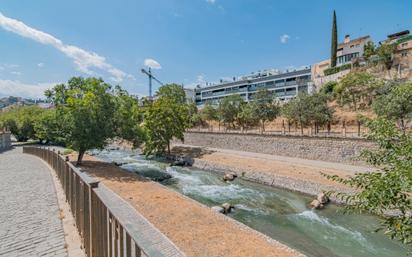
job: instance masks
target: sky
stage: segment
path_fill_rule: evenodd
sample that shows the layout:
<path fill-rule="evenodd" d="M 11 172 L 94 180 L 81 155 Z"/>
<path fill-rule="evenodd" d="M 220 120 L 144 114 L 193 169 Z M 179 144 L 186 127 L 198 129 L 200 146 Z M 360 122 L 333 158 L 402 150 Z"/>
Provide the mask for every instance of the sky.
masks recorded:
<path fill-rule="evenodd" d="M 148 79 L 140 70 L 151 66 L 156 77 L 164 83 L 177 83 L 189 87 L 245 74 L 264 69 L 275 68 L 280 70 L 293 69 L 313 64 L 329 57 L 332 13 L 336 9 L 338 24 L 338 34 L 340 42 L 347 33 L 353 38 L 369 34 L 376 43 L 392 33 L 412 28 L 412 1 L 406 0 L 356 0 L 339 1 L 335 0 L 290 0 L 286 1 L 268 0 L 119 0 L 115 1 L 95 0 L 54 1 L 50 0 L 0 0 L 0 97 L 10 95 L 35 98 L 43 96 L 43 91 L 58 83 L 63 83 L 73 76 L 99 76 L 112 85 L 120 85 L 133 94 L 148 95 Z M 160 86 L 154 82 L 154 90 Z"/>

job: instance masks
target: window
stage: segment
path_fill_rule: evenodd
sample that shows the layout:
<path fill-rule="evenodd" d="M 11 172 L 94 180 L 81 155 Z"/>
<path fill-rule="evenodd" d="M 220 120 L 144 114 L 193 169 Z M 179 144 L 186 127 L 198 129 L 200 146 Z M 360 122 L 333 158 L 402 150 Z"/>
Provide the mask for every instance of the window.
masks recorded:
<path fill-rule="evenodd" d="M 408 53 L 406 52 L 402 52 L 401 55 L 401 57 L 407 57 L 408 55 Z"/>
<path fill-rule="evenodd" d="M 405 42 L 404 44 L 403 42 L 401 46 L 404 47 L 408 45 L 408 42 Z"/>

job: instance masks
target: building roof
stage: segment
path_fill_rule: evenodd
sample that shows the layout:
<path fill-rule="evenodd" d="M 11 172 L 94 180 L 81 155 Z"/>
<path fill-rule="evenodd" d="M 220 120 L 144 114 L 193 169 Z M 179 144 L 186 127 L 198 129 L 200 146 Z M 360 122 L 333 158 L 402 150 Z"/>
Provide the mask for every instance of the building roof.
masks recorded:
<path fill-rule="evenodd" d="M 409 35 L 409 36 L 398 39 L 397 42 L 398 43 L 404 42 L 412 39 L 412 35 Z"/>
<path fill-rule="evenodd" d="M 391 34 L 387 36 L 389 39 L 398 37 L 403 36 L 409 35 L 410 31 L 409 30 L 405 30 L 403 31 Z"/>
<path fill-rule="evenodd" d="M 217 88 L 224 86 L 229 86 L 242 85 L 251 83 L 255 83 L 263 81 L 276 79 L 279 78 L 284 78 L 293 77 L 301 75 L 311 75 L 311 67 L 308 67 L 308 68 L 286 72 L 281 73 L 273 75 L 256 78 L 250 79 L 244 79 L 231 82 L 222 83 L 215 85 L 208 86 L 194 89 L 197 91 L 208 89 L 212 89 Z"/>
<path fill-rule="evenodd" d="M 365 36 L 353 39 L 346 43 L 342 43 L 344 42 L 338 44 L 338 48 L 341 48 L 346 45 L 359 43 L 370 38 L 370 36 L 368 35 L 366 36 Z"/>

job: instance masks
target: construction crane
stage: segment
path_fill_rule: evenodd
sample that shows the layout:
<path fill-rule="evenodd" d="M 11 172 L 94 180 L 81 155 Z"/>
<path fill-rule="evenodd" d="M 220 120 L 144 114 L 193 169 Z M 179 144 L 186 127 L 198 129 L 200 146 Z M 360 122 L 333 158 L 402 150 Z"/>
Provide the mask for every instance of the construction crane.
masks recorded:
<path fill-rule="evenodd" d="M 152 79 L 159 83 L 161 85 L 162 85 L 164 84 L 155 77 L 153 75 L 151 71 L 151 70 L 150 66 L 147 72 L 146 70 L 142 68 L 141 71 L 143 73 L 147 75 L 149 79 L 149 97 L 152 98 Z"/>

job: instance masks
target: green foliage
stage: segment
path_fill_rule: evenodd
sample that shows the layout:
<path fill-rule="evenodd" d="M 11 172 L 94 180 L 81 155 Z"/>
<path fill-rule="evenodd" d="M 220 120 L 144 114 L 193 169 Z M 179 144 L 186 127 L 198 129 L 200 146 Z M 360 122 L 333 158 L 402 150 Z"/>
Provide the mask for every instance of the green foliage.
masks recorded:
<path fill-rule="evenodd" d="M 405 130 L 405 125 L 408 121 L 412 119 L 412 83 L 406 83 L 401 85 L 393 87 L 389 93 L 380 95 L 372 105 L 373 109 L 377 115 L 385 118 L 391 120 L 398 121 L 402 130 Z"/>
<path fill-rule="evenodd" d="M 297 96 L 299 97 L 293 99 L 283 106 L 282 111 L 283 115 L 290 121 L 299 123 L 301 128 L 301 132 L 303 133 L 303 128 L 311 124 L 321 126 L 325 124 L 333 119 L 333 114 L 334 110 L 327 105 L 327 99 L 328 99 L 325 95 L 319 94 L 307 95 L 309 94 L 301 94 Z"/>
<path fill-rule="evenodd" d="M 382 43 L 376 50 L 376 52 L 379 58 L 379 59 L 384 65 L 387 70 L 391 69 L 393 62 L 393 54 L 396 48 L 396 44 Z"/>
<path fill-rule="evenodd" d="M 206 103 L 201 111 L 201 116 L 203 120 L 208 121 L 213 121 L 218 120 L 218 112 L 216 108 L 209 103 Z"/>
<path fill-rule="evenodd" d="M 157 99 L 145 108 L 143 127 L 146 133 L 144 152 L 146 155 L 159 154 L 165 153 L 167 147 L 168 154 L 170 151 L 170 141 L 174 138 L 184 141 L 184 136 L 183 134 L 186 128 L 190 127 L 190 119 L 191 105 L 186 103 L 184 90 L 180 86 L 173 84 L 165 85 L 161 87 L 156 95 Z"/>
<path fill-rule="evenodd" d="M 236 117 L 236 121 L 239 126 L 243 129 L 245 129 L 256 126 L 259 122 L 259 118 L 256 114 L 256 105 L 255 105 L 251 103 L 242 102 L 240 106 L 240 110 L 237 115 Z"/>
<path fill-rule="evenodd" d="M 19 106 L 9 109 L 8 111 L 0 113 L 0 127 L 7 127 L 16 138 L 19 142 L 24 142 L 30 139 L 37 139 L 35 129 L 35 123 L 40 117 L 45 110 L 37 106 Z"/>
<path fill-rule="evenodd" d="M 175 84 L 167 84 L 169 85 L 161 86 L 159 89 L 156 93 L 155 96 L 159 98 L 167 98 L 173 101 L 174 102 L 184 104 L 182 103 L 186 103 L 186 95 L 184 91 L 182 86 Z"/>
<path fill-rule="evenodd" d="M 327 96 L 332 97 L 334 95 L 335 89 L 336 88 L 338 83 L 335 81 L 330 81 L 322 85 L 319 91 L 319 93 Z"/>
<path fill-rule="evenodd" d="M 336 17 L 336 13 L 334 9 L 333 16 L 332 32 L 331 43 L 331 67 L 335 67 L 337 62 L 337 55 L 338 37 L 337 26 Z"/>
<path fill-rule="evenodd" d="M 244 102 L 243 98 L 239 95 L 233 95 L 226 97 L 219 102 L 218 109 L 217 108 L 218 116 L 220 121 L 227 125 L 232 125 L 232 127 L 236 127 L 235 126 L 236 119 L 241 110 L 241 106 Z"/>
<path fill-rule="evenodd" d="M 114 97 L 110 91 L 112 87 L 101 79 L 91 78 L 72 77 L 67 84 L 60 84 L 45 93 L 57 105 L 57 115 L 61 116 L 61 123 L 65 142 L 67 146 L 79 152 L 77 163 L 80 164 L 86 150 L 95 148 L 100 149 L 104 148 L 108 139 L 114 137 L 116 133 L 114 126 L 115 122 L 114 115 L 116 108 L 116 103 Z"/>
<path fill-rule="evenodd" d="M 351 69 L 352 65 L 350 64 L 344 64 L 344 65 L 332 67 L 324 70 L 324 74 L 327 76 L 340 72 L 346 70 Z"/>
<path fill-rule="evenodd" d="M 374 43 L 372 41 L 368 41 L 368 43 L 364 46 L 364 50 L 363 57 L 368 61 L 370 57 L 376 54 L 376 51 Z"/>
<path fill-rule="evenodd" d="M 370 74 L 365 72 L 351 72 L 344 77 L 338 84 L 335 91 L 338 102 L 342 105 L 351 104 L 354 110 L 357 111 L 359 106 L 358 105 L 362 102 L 369 105 L 374 97 L 378 88 L 382 87 L 382 82 L 378 80 Z"/>
<path fill-rule="evenodd" d="M 45 110 L 35 122 L 34 124 L 35 134 L 38 139 L 43 143 L 47 144 L 51 142 L 56 144 L 63 145 L 65 140 L 62 133 L 63 129 L 59 120 L 58 115 L 55 109 L 49 109 Z"/>
<path fill-rule="evenodd" d="M 278 116 L 280 112 L 280 108 L 278 104 L 275 100 L 272 92 L 271 92 L 266 89 L 262 89 L 258 90 L 254 97 L 254 101 L 249 104 L 253 105 L 252 109 L 254 110 L 254 117 L 261 123 L 262 131 L 264 131 L 265 126 L 265 122 L 275 120 L 277 116 Z"/>
<path fill-rule="evenodd" d="M 377 148 L 364 151 L 361 155 L 368 163 L 376 168 L 376 172 L 364 173 L 358 173 L 349 178 L 344 178 L 336 176 L 327 176 L 328 178 L 352 187 L 356 190 L 354 194 L 339 193 L 335 195 L 347 203 L 346 208 L 347 211 L 367 212 L 381 216 L 383 220 L 380 229 L 384 229 L 386 234 L 391 238 L 398 240 L 409 246 L 412 242 L 412 219 L 411 215 L 412 207 L 411 195 L 412 181 L 412 135 L 398 130 L 394 123 L 385 119 L 381 118 L 373 121 L 368 121 L 367 125 L 370 131 L 368 138 L 377 144 Z M 388 216 L 384 216 L 389 212 L 396 211 L 398 215 Z"/>
<path fill-rule="evenodd" d="M 142 142 L 144 138 L 144 132 L 140 125 L 143 121 L 143 112 L 139 106 L 137 99 L 129 95 L 127 91 L 122 89 L 120 86 L 116 86 L 114 92 L 115 98 L 114 98 L 116 109 L 115 107 L 114 120 L 115 134 L 116 136 L 129 141 L 132 142 L 134 147 L 138 147 Z"/>

